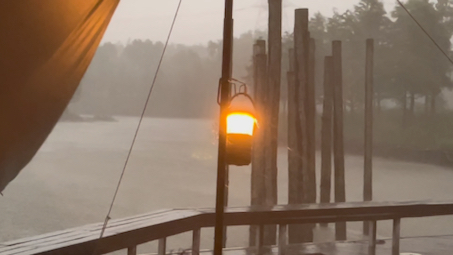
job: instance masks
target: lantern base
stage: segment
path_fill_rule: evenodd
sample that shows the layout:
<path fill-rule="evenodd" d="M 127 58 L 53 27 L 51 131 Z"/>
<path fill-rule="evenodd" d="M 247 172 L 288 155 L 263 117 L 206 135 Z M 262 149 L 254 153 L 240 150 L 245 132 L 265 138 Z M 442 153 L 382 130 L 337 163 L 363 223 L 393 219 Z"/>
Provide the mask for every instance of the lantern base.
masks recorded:
<path fill-rule="evenodd" d="M 227 134 L 227 149 L 226 147 L 227 164 L 232 165 L 242 166 L 249 165 L 251 162 L 252 144 L 253 140 L 252 136 L 245 134 Z"/>

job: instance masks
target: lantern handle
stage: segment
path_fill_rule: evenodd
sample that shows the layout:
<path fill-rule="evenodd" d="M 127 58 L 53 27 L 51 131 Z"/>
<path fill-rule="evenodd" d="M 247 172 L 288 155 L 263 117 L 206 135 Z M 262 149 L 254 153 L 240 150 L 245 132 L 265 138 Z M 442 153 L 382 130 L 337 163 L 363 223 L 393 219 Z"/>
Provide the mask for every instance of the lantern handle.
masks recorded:
<path fill-rule="evenodd" d="M 235 96 L 233 95 L 237 94 L 237 87 L 235 83 L 230 83 L 230 86 L 231 84 L 233 89 L 231 89 L 231 92 L 233 92 L 232 95 Z M 233 91 L 234 88 L 234 93 Z"/>
<path fill-rule="evenodd" d="M 244 88 L 244 92 L 242 92 L 247 94 L 248 93 L 247 88 L 247 84 L 243 82 L 233 78 L 232 77 L 229 81 L 236 86 L 236 83 L 238 83 L 242 86 L 239 87 L 239 93 L 241 93 L 241 89 Z M 235 89 L 235 94 L 237 94 L 236 91 Z"/>
<path fill-rule="evenodd" d="M 233 99 L 240 95 L 246 96 L 251 102 L 254 108 L 256 109 L 254 100 L 253 99 L 248 93 L 244 92 L 238 92 L 240 93 L 236 93 L 230 100 L 230 104 L 232 100 L 233 102 Z"/>

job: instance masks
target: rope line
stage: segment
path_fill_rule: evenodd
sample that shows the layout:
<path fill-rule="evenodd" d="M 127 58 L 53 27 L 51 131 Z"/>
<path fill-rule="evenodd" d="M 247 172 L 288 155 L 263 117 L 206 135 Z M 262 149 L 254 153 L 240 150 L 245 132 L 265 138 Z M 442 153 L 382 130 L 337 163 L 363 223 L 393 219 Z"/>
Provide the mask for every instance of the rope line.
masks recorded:
<path fill-rule="evenodd" d="M 100 239 L 102 238 L 105 232 L 108 222 L 111 218 L 110 217 L 113 207 L 127 167 L 130 157 L 138 135 L 146 110 L 150 100 L 151 95 L 157 79 L 159 72 L 171 35 L 181 6 L 182 0 L 179 0 L 179 2 L 168 34 L 165 45 L 162 52 L 158 65 L 156 69 L 154 77 L 148 93 L 146 101 L 140 117 L 139 122 L 135 131 L 133 139 L 121 173 L 114 195 L 107 214 L 105 218 L 104 222 L 99 238 Z M 96 251 L 96 247 L 92 253 L 95 254 Z"/>
<path fill-rule="evenodd" d="M 450 57 L 442 48 L 436 41 L 428 32 L 419 22 L 410 12 L 400 0 L 396 0 L 398 3 L 405 11 L 418 26 L 425 34 L 434 44 L 443 54 L 449 61 L 452 65 L 453 64 L 453 60 Z"/>

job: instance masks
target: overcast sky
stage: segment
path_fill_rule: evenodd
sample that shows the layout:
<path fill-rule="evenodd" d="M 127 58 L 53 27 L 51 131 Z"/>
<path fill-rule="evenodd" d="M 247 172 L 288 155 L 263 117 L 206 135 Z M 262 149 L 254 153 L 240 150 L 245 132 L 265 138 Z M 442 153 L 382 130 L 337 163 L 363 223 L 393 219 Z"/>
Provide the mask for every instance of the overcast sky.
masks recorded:
<path fill-rule="evenodd" d="M 164 41 L 166 37 L 179 0 L 121 0 L 104 38 L 104 41 L 116 42 L 120 41 L 124 43 L 131 39 L 149 39 L 153 41 Z M 171 43 L 194 44 L 205 43 L 211 40 L 221 39 L 223 27 L 224 0 L 182 0 L 180 12 L 171 39 Z M 267 28 L 267 0 L 235 0 L 234 4 L 235 36 L 248 31 Z M 360 0 L 283 0 L 283 30 L 288 31 L 292 29 L 294 18 L 294 8 L 309 8 L 311 14 L 319 11 L 325 15 L 330 16 L 334 9 L 342 12 L 356 4 Z M 388 11 L 393 8 L 395 1 L 391 0 L 383 0 Z"/>

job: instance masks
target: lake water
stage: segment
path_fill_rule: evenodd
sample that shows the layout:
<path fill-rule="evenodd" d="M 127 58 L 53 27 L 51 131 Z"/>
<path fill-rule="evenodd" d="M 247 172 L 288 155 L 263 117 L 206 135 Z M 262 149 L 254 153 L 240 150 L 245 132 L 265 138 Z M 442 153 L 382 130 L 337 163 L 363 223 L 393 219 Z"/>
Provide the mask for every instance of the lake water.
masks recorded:
<path fill-rule="evenodd" d="M 107 212 L 133 137 L 139 118 L 118 117 L 116 122 L 59 123 L 33 160 L 7 188 L 0 200 L 0 242 L 103 221 Z M 120 189 L 111 217 L 120 218 L 165 208 L 200 207 L 215 207 L 216 162 L 217 158 L 216 125 L 212 120 L 164 119 L 146 118 L 143 123 Z M 374 197 L 376 201 L 435 200 L 453 200 L 453 169 L 435 166 L 379 159 L 374 159 Z M 434 217 L 425 219 L 402 220 L 402 234 L 408 236 L 443 234 L 453 234 L 453 217 Z M 247 206 L 250 202 L 250 167 L 232 167 L 230 175 L 230 206 Z M 363 158 L 349 155 L 346 159 L 347 201 L 360 201 L 362 197 Z M 285 148 L 280 148 L 278 161 L 279 173 L 279 204 L 287 203 L 287 157 Z M 228 246 L 245 246 L 248 242 L 246 228 L 236 227 L 229 230 Z M 169 240 L 169 247 L 190 247 L 190 235 L 183 234 Z M 202 247 L 212 248 L 212 229 L 202 231 Z M 381 222 L 378 231 L 379 236 L 390 236 L 391 222 Z M 352 236 L 361 229 L 361 224 L 348 224 Z"/>

